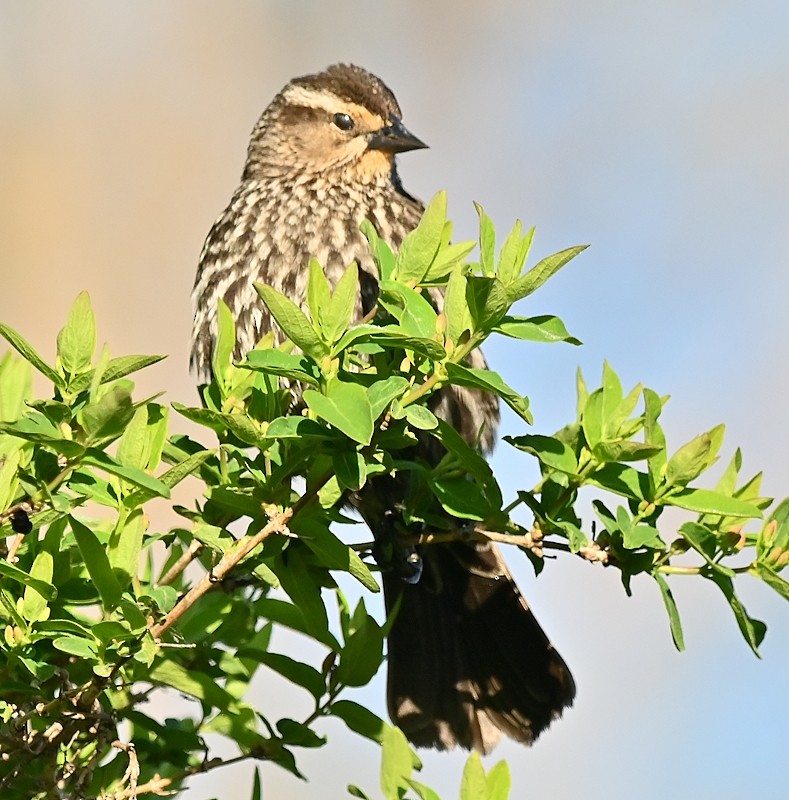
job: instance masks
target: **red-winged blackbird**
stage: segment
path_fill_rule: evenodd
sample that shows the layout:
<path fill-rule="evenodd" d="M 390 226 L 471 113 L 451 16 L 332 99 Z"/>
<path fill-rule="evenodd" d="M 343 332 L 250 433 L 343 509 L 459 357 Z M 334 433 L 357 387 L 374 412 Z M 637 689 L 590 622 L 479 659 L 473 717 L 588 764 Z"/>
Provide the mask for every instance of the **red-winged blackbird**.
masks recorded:
<path fill-rule="evenodd" d="M 395 153 L 426 147 L 403 126 L 397 100 L 381 80 L 357 66 L 335 65 L 320 73 L 293 79 L 270 103 L 253 130 L 240 185 L 207 237 L 200 259 L 193 294 L 195 314 L 190 363 L 202 384 L 210 379 L 218 299 L 225 300 L 238 327 L 236 357 L 244 356 L 273 325 L 253 286 L 255 281 L 270 285 L 300 304 L 305 304 L 309 257 L 316 257 L 333 286 L 351 260 L 359 264 L 361 289 L 356 310 L 357 322 L 375 306 L 378 292 L 375 267 L 359 224 L 367 218 L 395 249 L 418 221 L 424 206 L 403 189 L 395 166 Z M 488 752 L 503 733 L 528 745 L 574 699 L 575 685 L 566 665 L 542 631 L 494 545 L 455 543 L 422 548 L 423 575 L 416 583 L 406 581 L 393 569 L 381 564 L 387 609 L 402 599 L 388 641 L 388 703 L 391 716 L 415 745 L 445 748 L 456 746 Z M 434 398 L 433 410 L 457 429 L 468 442 L 488 452 L 492 449 L 498 421 L 498 403 L 491 395 L 452 386 Z M 407 481 L 397 474 L 370 481 L 352 501 L 377 538 L 391 536 L 393 512 L 407 487 Z M 428 461 L 436 459 L 435 448 L 424 445 L 420 454 Z M 471 365 L 484 366 L 484 358 L 475 351 Z"/>

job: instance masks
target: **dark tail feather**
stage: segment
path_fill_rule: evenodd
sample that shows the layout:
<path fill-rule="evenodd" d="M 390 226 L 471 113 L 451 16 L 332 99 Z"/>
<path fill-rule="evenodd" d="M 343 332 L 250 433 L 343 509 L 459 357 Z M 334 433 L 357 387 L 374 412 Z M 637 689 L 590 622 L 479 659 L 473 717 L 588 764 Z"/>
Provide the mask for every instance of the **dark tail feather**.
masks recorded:
<path fill-rule="evenodd" d="M 393 720 L 416 746 L 446 749 L 456 746 L 488 753 L 503 733 L 528 745 L 573 701 L 576 687 L 567 666 L 547 638 L 512 579 L 495 544 L 454 544 L 423 547 L 424 571 L 420 582 L 411 585 L 392 573 L 383 573 L 387 610 L 398 609 L 388 640 L 388 705 Z"/>

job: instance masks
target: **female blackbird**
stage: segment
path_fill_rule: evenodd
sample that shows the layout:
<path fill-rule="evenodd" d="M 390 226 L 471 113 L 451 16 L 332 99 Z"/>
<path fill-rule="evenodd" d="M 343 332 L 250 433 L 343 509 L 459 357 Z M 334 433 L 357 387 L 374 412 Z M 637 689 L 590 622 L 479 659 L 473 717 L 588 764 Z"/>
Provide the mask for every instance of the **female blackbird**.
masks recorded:
<path fill-rule="evenodd" d="M 332 287 L 352 260 L 358 262 L 361 289 L 356 308 L 357 322 L 374 307 L 378 292 L 375 267 L 359 223 L 370 219 L 380 236 L 396 249 L 419 221 L 424 206 L 404 190 L 396 171 L 395 154 L 426 146 L 404 127 L 396 98 L 381 80 L 357 66 L 335 65 L 320 73 L 297 78 L 288 83 L 263 113 L 253 130 L 240 185 L 209 233 L 201 255 L 193 293 L 194 313 L 191 364 L 201 384 L 210 380 L 218 299 L 226 301 L 237 327 L 236 357 L 241 358 L 269 329 L 280 335 L 252 284 L 266 283 L 302 306 L 306 302 L 309 257 L 319 260 Z M 417 582 L 406 580 L 386 564 L 381 564 L 387 609 L 398 608 L 388 641 L 388 703 L 391 717 L 415 745 L 490 751 L 502 733 L 528 745 L 574 700 L 575 686 L 567 666 L 547 638 L 512 579 L 495 544 L 457 543 L 420 548 L 424 571 Z M 432 410 L 456 428 L 466 441 L 487 454 L 493 447 L 498 419 L 498 400 L 480 391 L 450 386 L 434 396 Z M 351 500 L 378 539 L 388 536 L 408 481 L 396 474 L 372 480 Z M 436 462 L 435 445 L 423 444 L 422 458 Z M 482 354 L 473 352 L 471 366 L 485 366 Z"/>

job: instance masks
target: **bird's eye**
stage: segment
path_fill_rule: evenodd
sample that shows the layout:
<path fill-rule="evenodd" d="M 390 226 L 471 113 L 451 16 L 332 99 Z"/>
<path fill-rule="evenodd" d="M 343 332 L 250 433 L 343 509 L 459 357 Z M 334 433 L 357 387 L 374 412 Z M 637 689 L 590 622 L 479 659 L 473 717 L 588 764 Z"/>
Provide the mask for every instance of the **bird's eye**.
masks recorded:
<path fill-rule="evenodd" d="M 334 125 L 343 131 L 351 131 L 354 127 L 354 121 L 347 113 L 338 113 L 334 115 L 333 120 Z"/>

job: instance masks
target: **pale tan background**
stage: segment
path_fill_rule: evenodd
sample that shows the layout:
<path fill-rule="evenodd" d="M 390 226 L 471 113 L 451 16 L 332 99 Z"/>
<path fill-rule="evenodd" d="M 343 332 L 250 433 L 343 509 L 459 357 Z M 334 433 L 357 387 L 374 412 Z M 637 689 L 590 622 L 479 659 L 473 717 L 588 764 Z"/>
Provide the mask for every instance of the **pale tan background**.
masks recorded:
<path fill-rule="evenodd" d="M 585 348 L 532 348 L 526 358 L 507 341 L 488 348 L 492 365 L 532 398 L 537 431 L 550 432 L 572 418 L 575 365 L 595 380 L 606 356 L 630 384 L 640 380 L 674 396 L 665 423 L 675 445 L 722 420 L 729 422 L 728 458 L 737 443 L 744 447 L 748 471 L 765 467 L 767 492 L 787 495 L 787 278 L 789 174 L 789 14 L 785 2 L 682 2 L 414 2 L 152 2 L 2 0 L 0 9 L 0 318 L 23 331 L 49 357 L 73 296 L 88 287 L 112 353 L 164 352 L 172 357 L 140 378 L 140 392 L 167 391 L 168 400 L 195 400 L 186 365 L 190 324 L 189 294 L 202 239 L 237 183 L 250 128 L 269 99 L 289 78 L 346 59 L 378 72 L 398 94 L 407 126 L 432 146 L 400 160 L 405 185 L 422 198 L 447 187 L 460 238 L 475 236 L 472 200 L 481 200 L 502 230 L 517 216 L 538 225 L 537 254 L 588 240 L 593 248 L 522 311 L 559 313 Z M 750 612 L 770 623 L 761 663 L 750 655 L 716 589 L 674 582 L 690 652 L 674 653 L 659 597 L 647 579 L 634 581 L 635 598 L 626 600 L 614 576 L 565 559 L 534 581 L 520 559 L 514 566 L 541 619 L 573 668 L 580 688 L 576 707 L 530 750 L 506 744 L 497 752 L 512 762 L 516 798 L 784 798 L 789 609 L 762 586 L 745 585 L 743 596 Z M 304 755 L 305 785 L 272 767 L 262 767 L 266 798 L 340 798 L 349 779 L 376 793 L 377 749 L 327 722 L 335 746 Z M 247 798 L 252 780 L 248 766 L 194 780 L 189 798 Z M 422 779 L 448 798 L 456 796 L 462 757 L 427 753 Z M 301 694 L 264 675 L 256 686 L 256 702 L 296 715 L 308 707 Z M 532 482 L 502 446 L 493 462 L 509 492 Z M 357 696 L 383 713 L 383 679 Z M 507 416 L 504 432 L 521 430 Z"/>

